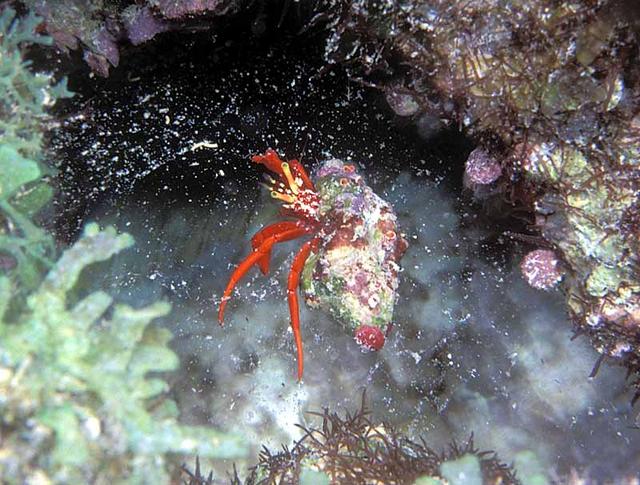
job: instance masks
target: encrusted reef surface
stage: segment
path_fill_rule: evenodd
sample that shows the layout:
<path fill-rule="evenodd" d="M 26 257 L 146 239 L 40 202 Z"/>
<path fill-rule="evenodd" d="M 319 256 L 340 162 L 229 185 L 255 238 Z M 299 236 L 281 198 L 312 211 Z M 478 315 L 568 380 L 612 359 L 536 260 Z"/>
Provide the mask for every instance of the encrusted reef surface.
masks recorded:
<path fill-rule="evenodd" d="M 632 372 L 640 370 L 640 283 L 637 268 L 639 214 L 638 185 L 640 73 L 637 66 L 640 8 L 636 2 L 620 0 L 565 1 L 473 0 L 468 2 L 432 1 L 375 2 L 363 0 L 335 1 L 297 4 L 296 11 L 305 29 L 322 25 L 327 29 L 326 62 L 346 67 L 352 79 L 382 90 L 396 115 L 414 120 L 419 132 L 428 137 L 444 125 L 456 126 L 476 139 L 479 147 L 470 156 L 464 182 L 478 200 L 496 199 L 501 203 L 490 205 L 495 213 L 523 209 L 530 215 L 529 233 L 521 236 L 555 252 L 551 271 L 564 275 L 562 287 L 578 333 L 587 333 L 599 353 L 625 363 Z M 127 6 L 100 0 L 80 9 L 78 0 L 52 2 L 31 0 L 26 3 L 45 17 L 44 27 L 62 48 L 83 48 L 85 59 L 97 73 L 107 76 L 111 66 L 118 66 L 121 48 L 142 43 L 167 30 L 189 30 L 214 26 L 220 17 L 254 8 L 253 33 L 264 33 L 264 5 L 232 0 L 175 2 L 150 0 Z M 290 2 L 283 2 L 281 23 L 290 9 Z"/>
<path fill-rule="evenodd" d="M 637 61 L 640 8 L 636 2 L 612 1 L 562 2 L 545 1 L 395 2 L 369 2 L 352 0 L 334 22 L 326 53 L 327 60 L 348 66 L 352 77 L 384 90 L 390 105 L 399 116 L 413 116 L 419 129 L 435 121 L 457 126 L 479 141 L 467 164 L 466 180 L 477 199 L 499 198 L 501 210 L 522 208 L 530 212 L 529 234 L 519 236 L 555 252 L 556 258 L 534 270 L 540 281 L 558 282 L 558 273 L 564 273 L 563 290 L 578 333 L 587 333 L 600 354 L 618 359 L 636 373 L 640 368 L 640 275 L 638 268 L 640 209 L 638 197 L 640 174 L 640 81 Z"/>
<path fill-rule="evenodd" d="M 356 339 L 367 348 L 379 350 L 384 342 L 384 335 L 391 327 L 394 308 L 397 300 L 399 260 L 406 250 L 408 244 L 403 235 L 398 233 L 397 218 L 390 204 L 374 193 L 354 167 L 334 158 L 323 163 L 317 172 L 315 185 L 321 200 L 320 211 L 322 219 L 328 221 L 322 231 L 323 244 L 322 250 L 312 255 L 306 263 L 302 276 L 302 287 L 306 301 L 310 306 L 326 308 L 339 321 L 343 322 L 351 332 L 356 332 Z M 377 333 L 357 330 L 366 327 L 377 327 Z"/>
<path fill-rule="evenodd" d="M 202 336 L 183 354 L 198 356 L 181 377 L 198 367 L 204 378 L 185 379 L 181 411 L 200 398 L 207 405 L 209 424 L 237 421 L 243 434 L 271 412 L 272 427 L 289 430 L 302 403 L 314 398 L 346 403 L 357 382 L 378 393 L 377 410 L 401 418 L 414 413 L 428 421 L 442 420 L 443 443 L 477 429 L 478 441 L 489 438 L 504 458 L 515 449 L 520 471 L 535 446 L 541 468 L 553 469 L 562 450 L 584 461 L 634 469 L 634 430 L 626 425 L 628 398 L 622 391 L 623 369 L 605 368 L 599 381 L 587 381 L 584 368 L 595 360 L 591 347 L 566 340 L 557 298 L 526 287 L 563 290 L 578 333 L 587 333 L 602 356 L 614 357 L 636 373 L 640 370 L 639 342 L 638 213 L 638 6 L 624 1 L 429 1 L 380 2 L 376 1 L 282 2 L 281 22 L 295 13 L 305 29 L 323 29 L 327 36 L 323 77 L 346 69 L 351 80 L 381 90 L 400 122 L 411 123 L 426 141 L 444 126 L 456 128 L 476 140 L 465 167 L 464 186 L 491 216 L 524 215 L 529 226 L 512 236 L 533 246 L 515 266 L 524 276 L 481 265 L 472 278 L 465 258 L 474 237 L 459 237 L 456 210 L 433 195 L 435 191 L 405 172 L 385 195 L 397 209 L 404 203 L 404 222 L 414 219 L 414 242 L 405 257 L 405 301 L 397 309 L 407 324 L 378 356 L 356 354 L 321 322 L 315 329 L 316 376 L 299 388 L 286 384 L 280 323 L 251 309 L 256 298 L 273 298 L 274 315 L 282 302 L 270 292 L 252 297 L 226 337 L 212 336 L 208 314 L 198 308 L 185 315 L 180 330 L 202 324 Z M 173 454 L 241 456 L 245 449 L 231 435 L 178 424 L 176 406 L 164 395 L 166 383 L 145 371 L 167 371 L 179 365 L 167 345 L 169 334 L 151 325 L 169 311 L 163 302 L 139 309 L 111 304 L 128 291 L 133 302 L 141 295 L 124 284 L 112 286 L 120 295 L 83 291 L 82 276 L 56 287 L 66 271 L 99 262 L 133 244 L 130 237 L 92 225 L 59 261 L 53 238 L 33 220 L 49 207 L 52 193 L 39 137 L 46 107 L 68 92 L 48 75 L 30 73 L 18 47 L 22 41 L 52 43 L 32 31 L 48 31 L 60 48 L 79 49 L 95 73 L 106 76 L 129 48 L 156 39 L 165 31 L 212 31 L 243 9 L 253 12 L 252 34 L 264 34 L 266 2 L 187 1 L 92 2 L 29 0 L 23 4 L 44 16 L 43 22 L 29 15 L 27 28 L 7 14 L 0 21 L 7 93 L 3 113 L 0 164 L 19 168 L 9 177 L 0 169 L 0 396 L 1 468 L 9 481 L 63 482 L 117 478 L 166 480 Z M 224 251 L 244 240 L 246 223 L 228 188 L 216 213 L 207 208 L 209 233 L 226 232 L 200 269 L 207 280 L 231 259 Z M 181 111 L 152 110 L 156 100 L 182 99 L 165 85 L 152 96 L 142 91 L 135 108 L 151 111 L 140 114 L 149 146 L 174 135 L 185 140 L 188 122 L 180 125 Z M 224 112 L 243 114 L 241 126 L 260 137 L 276 137 L 274 119 L 281 115 L 293 137 L 305 132 L 288 114 L 301 108 L 292 104 L 265 115 L 260 101 Z M 311 430 L 301 445 L 280 455 L 265 454 L 255 476 L 289 477 L 283 459 L 304 464 L 304 456 L 327 463 Z M 182 275 L 157 272 L 148 277 L 191 304 L 212 294 L 209 287 Z M 156 240 L 154 258 L 170 259 L 186 232 L 193 243 L 210 237 L 190 233 L 193 216 L 168 218 L 175 239 Z M 377 428 L 358 414 L 352 421 L 382 446 L 373 450 L 382 457 L 394 452 L 391 428 Z M 423 483 L 445 474 L 443 459 L 424 447 L 413 449 L 429 463 Z M 202 136 L 217 136 L 223 149 L 226 138 L 193 113 L 183 118 L 200 126 L 187 144 L 202 145 Z M 160 236 L 138 236 L 152 219 L 126 211 L 130 229 L 143 244 Z M 118 165 L 111 158 L 116 143 L 88 152 L 99 169 Z M 147 275 L 150 266 L 138 252 L 139 271 L 112 270 L 123 281 Z M 221 98 L 276 85 L 269 81 L 238 92 L 239 82 L 222 89 Z M 352 420 L 325 414 L 323 424 L 330 430 Z M 210 165 L 223 177 L 235 168 L 218 158 Z M 367 168 L 374 172 L 381 146 L 378 140 Z M 353 455 L 366 468 L 370 464 L 357 445 Z M 444 244 L 448 253 L 439 260 L 431 251 Z M 123 128 L 107 117 L 105 133 Z M 240 73 L 254 80 L 265 66 Z M 470 457 L 471 471 L 486 461 Z M 229 135 L 239 152 L 250 149 Z M 519 478 L 533 480 L 536 474 L 519 471 Z M 328 144 L 325 133 L 309 143 Z M 156 137 L 158 126 L 175 131 Z M 309 481 L 323 467 L 311 465 Z M 113 173 L 95 171 L 103 182 Z M 135 111 L 134 106 L 120 105 L 119 112 Z M 304 84 L 295 75 L 286 84 Z M 322 427 L 323 437 L 337 437 Z"/>
<path fill-rule="evenodd" d="M 107 0 L 97 0 L 93 1 L 77 0 L 48 1 L 44 0 L 25 0 L 25 4 L 44 19 L 43 27 L 53 39 L 58 47 L 66 51 L 80 49 L 84 59 L 94 71 L 103 76 L 108 76 L 110 69 L 119 65 L 120 59 L 120 45 L 125 44 L 139 45 L 152 39 L 160 33 L 172 30 L 184 30 L 201 28 L 209 23 L 213 17 L 231 13 L 238 9 L 240 2 L 236 0 L 152 0 L 141 2 L 115 2 Z M 204 17 L 198 21 L 198 16 Z"/>

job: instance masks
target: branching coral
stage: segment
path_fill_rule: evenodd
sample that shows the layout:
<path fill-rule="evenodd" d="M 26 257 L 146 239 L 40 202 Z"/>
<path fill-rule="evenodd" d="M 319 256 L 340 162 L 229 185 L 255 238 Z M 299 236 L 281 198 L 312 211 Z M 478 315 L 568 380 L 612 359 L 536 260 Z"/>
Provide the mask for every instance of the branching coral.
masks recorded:
<path fill-rule="evenodd" d="M 363 400 L 361 408 L 355 414 L 347 414 L 343 417 L 326 409 L 317 415 L 321 418 L 320 426 L 308 428 L 302 427 L 304 435 L 290 450 L 285 446 L 281 452 L 273 453 L 265 447 L 260 455 L 259 462 L 243 482 L 236 472 L 230 483 L 237 485 L 255 485 L 273 483 L 299 484 L 306 485 L 335 483 L 354 484 L 378 483 L 435 485 L 449 483 L 460 483 L 460 476 L 466 476 L 465 483 L 514 485 L 520 483 L 509 467 L 500 463 L 495 455 L 475 450 L 472 439 L 462 446 L 453 443 L 447 452 L 440 454 L 428 447 L 424 441 L 418 442 L 409 439 L 391 427 L 383 424 L 377 425 L 371 420 Z M 198 461 L 194 473 L 184 468 L 190 485 L 210 485 L 214 483 L 212 475 L 203 476 Z"/>

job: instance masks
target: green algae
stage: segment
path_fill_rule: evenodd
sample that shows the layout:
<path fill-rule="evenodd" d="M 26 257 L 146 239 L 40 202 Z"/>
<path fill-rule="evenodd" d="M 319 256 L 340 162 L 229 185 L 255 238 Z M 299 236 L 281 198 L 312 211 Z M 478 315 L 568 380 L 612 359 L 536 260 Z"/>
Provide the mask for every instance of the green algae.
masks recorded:
<path fill-rule="evenodd" d="M 114 228 L 101 229 L 90 223 L 79 241 L 63 253 L 37 290 L 29 296 L 26 310 L 13 322 L 0 322 L 0 376 L 0 408 L 3 426 L 16 430 L 4 441 L 0 456 L 3 481 L 14 484 L 40 471 L 56 483 L 81 483 L 98 479 L 129 477 L 126 483 L 147 483 L 151 476 L 158 484 L 168 479 L 165 454 L 197 454 L 204 457 L 229 458 L 242 456 L 246 450 L 240 438 L 209 429 L 177 424 L 176 407 L 163 397 L 167 390 L 167 382 L 157 377 L 149 377 L 149 373 L 175 370 L 180 362 L 167 345 L 171 337 L 170 331 L 148 324 L 170 312 L 170 304 L 160 301 L 139 309 L 113 302 L 113 298 L 101 291 L 90 293 L 72 305 L 68 301 L 85 267 L 109 258 L 134 244 L 128 234 L 117 234 Z M 35 430 L 44 437 L 42 443 L 35 445 L 24 440 Z M 37 459 L 25 461 L 25 447 L 35 447 Z M 164 404 L 150 409 L 150 402 L 159 398 Z M 0 291 L 7 292 L 7 277 L 0 282 Z"/>
<path fill-rule="evenodd" d="M 48 206 L 54 193 L 47 178 L 54 173 L 47 163 L 43 146 L 44 122 L 48 120 L 47 109 L 58 99 L 70 96 L 64 80 L 56 82 L 51 74 L 32 72 L 30 63 L 23 58 L 28 44 L 50 44 L 52 39 L 34 33 L 41 20 L 32 14 L 17 18 L 15 11 L 6 7 L 0 15 L 0 83 L 5 93 L 0 108 L 7 116 L 0 118 L 0 254 L 2 265 L 0 276 L 0 476 L 1 483 L 166 483 L 177 456 L 191 453 L 212 458 L 236 458 L 246 454 L 246 445 L 237 437 L 206 428 L 180 425 L 176 403 L 167 398 L 168 385 L 159 373 L 177 370 L 179 359 L 168 346 L 173 334 L 151 322 L 169 314 L 171 306 L 162 300 L 138 309 L 118 303 L 104 291 L 85 292 L 81 280 L 85 269 L 131 247 L 135 242 L 129 234 L 118 234 L 112 226 L 101 230 L 95 223 L 87 225 L 81 238 L 59 255 L 52 235 L 37 223 L 39 211 Z"/>
<path fill-rule="evenodd" d="M 31 218 L 50 201 L 53 191 L 43 181 L 43 177 L 51 172 L 44 163 L 44 156 L 41 148 L 43 132 L 41 125 L 47 118 L 47 109 L 59 99 L 72 96 L 66 88 L 66 80 L 55 81 L 52 75 L 44 73 L 35 73 L 30 70 L 31 63 L 23 58 L 25 50 L 31 44 L 51 44 L 51 38 L 35 34 L 35 29 L 42 20 L 31 13 L 19 19 L 12 8 L 5 8 L 0 15 L 0 87 L 4 94 L 0 102 L 0 111 L 8 115 L 0 117 L 0 256 L 4 256 L 10 267 L 8 275 L 17 277 L 20 282 L 20 289 L 31 290 L 38 286 L 43 269 L 50 265 L 54 249 L 52 237 L 32 222 Z"/>

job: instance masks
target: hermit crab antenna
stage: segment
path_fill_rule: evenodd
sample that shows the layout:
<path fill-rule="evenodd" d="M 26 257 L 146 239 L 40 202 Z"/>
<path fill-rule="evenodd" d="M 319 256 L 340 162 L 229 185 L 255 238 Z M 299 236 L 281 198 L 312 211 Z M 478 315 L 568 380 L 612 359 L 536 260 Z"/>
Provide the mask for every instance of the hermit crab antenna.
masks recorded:
<path fill-rule="evenodd" d="M 277 190 L 272 190 L 271 193 L 272 198 L 278 199 L 288 204 L 290 204 L 294 202 L 295 201 L 295 197 L 291 195 L 284 193 L 281 192 Z"/>
<path fill-rule="evenodd" d="M 265 176 L 266 186 L 270 192 L 271 197 L 284 202 L 284 208 L 292 210 L 295 216 L 308 220 L 317 220 L 320 200 L 308 175 L 298 160 L 293 159 L 289 161 L 282 160 L 274 150 L 269 149 L 262 155 L 253 155 L 252 160 L 265 166 L 278 177 Z"/>
<path fill-rule="evenodd" d="M 282 180 L 287 182 L 291 186 L 291 190 L 297 194 L 296 190 L 300 190 L 302 188 L 310 190 L 314 190 L 314 186 L 304 168 L 298 160 L 294 159 L 287 162 L 281 159 L 275 150 L 269 148 L 264 154 L 252 156 L 252 161 L 262 164 L 270 171 L 280 176 Z"/>
<path fill-rule="evenodd" d="M 263 164 L 271 171 L 280 176 L 281 182 L 270 177 L 267 179 L 270 185 L 271 196 L 284 202 L 289 204 L 294 202 L 297 195 L 303 182 L 301 179 L 296 180 L 291 171 L 291 168 L 287 162 L 282 160 L 274 150 L 269 149 L 262 155 L 256 155 L 252 157 L 252 161 Z"/>

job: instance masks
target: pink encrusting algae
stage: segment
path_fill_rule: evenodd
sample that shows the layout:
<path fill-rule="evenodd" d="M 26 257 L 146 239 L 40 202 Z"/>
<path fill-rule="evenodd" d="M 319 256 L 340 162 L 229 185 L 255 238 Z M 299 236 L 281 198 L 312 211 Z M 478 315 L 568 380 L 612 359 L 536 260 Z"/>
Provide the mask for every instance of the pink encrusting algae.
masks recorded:
<path fill-rule="evenodd" d="M 529 285 L 537 289 L 547 290 L 553 288 L 561 281 L 563 274 L 559 266 L 559 261 L 555 252 L 548 249 L 538 249 L 530 252 L 524 257 L 520 264 L 522 274 Z"/>

